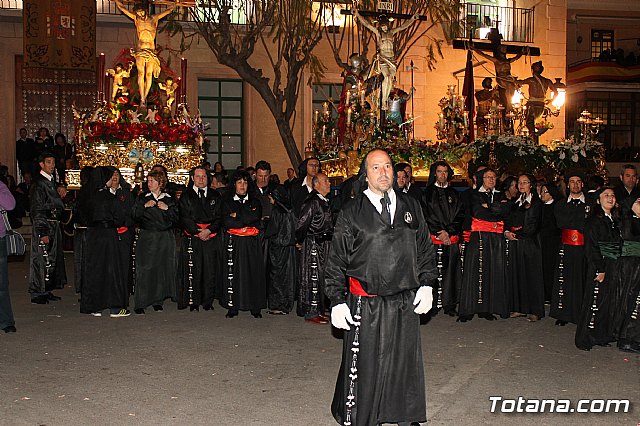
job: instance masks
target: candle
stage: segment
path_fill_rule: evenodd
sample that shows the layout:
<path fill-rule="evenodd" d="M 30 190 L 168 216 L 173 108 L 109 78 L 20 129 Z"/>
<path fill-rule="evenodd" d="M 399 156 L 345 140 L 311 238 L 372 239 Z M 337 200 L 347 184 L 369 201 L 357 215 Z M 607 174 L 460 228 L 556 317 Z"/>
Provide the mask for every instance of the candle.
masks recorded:
<path fill-rule="evenodd" d="M 347 110 L 346 123 L 348 127 L 351 123 L 352 112 L 352 108 L 350 106 Z"/>
<path fill-rule="evenodd" d="M 346 104 L 348 105 L 350 104 L 351 92 L 350 90 L 347 90 L 346 95 Z"/>
<path fill-rule="evenodd" d="M 314 113 L 314 124 L 318 125 L 319 114 L 319 110 L 316 109 Z"/>
<path fill-rule="evenodd" d="M 325 102 L 323 104 L 323 111 L 325 114 L 328 113 L 328 104 L 329 103 Z"/>
<path fill-rule="evenodd" d="M 105 71 L 103 79 L 103 89 L 104 99 L 109 105 L 110 99 L 110 94 L 108 97 L 107 94 L 109 86 L 109 77 L 110 77 L 109 73 L 106 73 Z"/>
<path fill-rule="evenodd" d="M 360 90 L 360 102 L 361 106 L 364 106 L 365 102 L 365 92 L 364 90 Z"/>
<path fill-rule="evenodd" d="M 444 128 L 444 117 L 443 113 L 439 113 L 439 123 L 441 128 Z"/>
<path fill-rule="evenodd" d="M 326 125 L 323 125 L 322 128 L 322 139 L 325 139 Z"/>
<path fill-rule="evenodd" d="M 459 107 L 461 110 L 464 109 L 464 100 L 465 102 L 464 96 L 459 96 Z"/>
<path fill-rule="evenodd" d="M 467 127 L 468 125 L 468 113 L 466 110 L 463 114 L 464 126 Z"/>
<path fill-rule="evenodd" d="M 105 71 L 105 54 L 101 52 L 98 58 L 97 81 L 98 102 L 104 99 L 104 81 L 102 77 Z"/>
<path fill-rule="evenodd" d="M 186 93 L 187 71 L 187 59 L 183 57 L 182 59 L 181 57 L 181 78 L 183 83 L 180 91 L 181 97 L 178 101 L 184 103 L 186 102 L 186 97 L 187 91 Z"/>

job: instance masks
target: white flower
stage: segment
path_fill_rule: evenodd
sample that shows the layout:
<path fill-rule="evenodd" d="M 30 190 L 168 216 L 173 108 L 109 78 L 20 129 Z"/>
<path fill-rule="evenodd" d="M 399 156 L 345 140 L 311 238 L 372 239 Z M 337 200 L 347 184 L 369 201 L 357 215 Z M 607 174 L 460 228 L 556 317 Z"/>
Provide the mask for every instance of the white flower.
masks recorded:
<path fill-rule="evenodd" d="M 566 159 L 565 158 L 565 152 L 563 151 L 561 151 L 559 155 L 559 159 L 562 160 Z"/>
<path fill-rule="evenodd" d="M 578 162 L 579 158 L 577 153 L 574 153 L 571 158 L 573 162 Z"/>

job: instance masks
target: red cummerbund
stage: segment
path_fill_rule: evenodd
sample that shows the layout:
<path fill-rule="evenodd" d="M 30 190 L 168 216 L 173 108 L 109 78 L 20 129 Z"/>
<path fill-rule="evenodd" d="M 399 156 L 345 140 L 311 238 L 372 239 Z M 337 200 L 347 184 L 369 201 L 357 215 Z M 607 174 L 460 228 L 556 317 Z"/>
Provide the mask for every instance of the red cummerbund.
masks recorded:
<path fill-rule="evenodd" d="M 118 227 L 117 229 L 117 233 L 119 234 L 123 234 L 127 232 L 128 231 L 128 227 L 124 226 L 122 227 Z"/>
<path fill-rule="evenodd" d="M 431 236 L 431 237 L 433 244 L 444 244 L 443 241 L 439 240 L 436 236 L 432 235 Z M 452 244 L 457 244 L 459 241 L 459 236 L 455 235 L 454 236 L 450 236 L 451 245 Z"/>
<path fill-rule="evenodd" d="M 500 234 L 504 232 L 504 221 L 495 222 L 491 222 L 473 218 L 472 221 L 472 232 L 485 232 L 500 233 Z"/>
<path fill-rule="evenodd" d="M 567 245 L 580 246 L 584 246 L 584 235 L 580 232 L 576 230 L 568 229 L 562 229 L 562 243 Z"/>
<path fill-rule="evenodd" d="M 258 236 L 260 231 L 257 228 L 253 227 L 244 227 L 242 228 L 232 228 L 227 230 L 228 233 L 232 235 L 241 236 Z"/>
<path fill-rule="evenodd" d="M 470 242 L 471 231 L 465 231 L 467 230 L 463 231 L 463 241 L 467 243 Z"/>
<path fill-rule="evenodd" d="M 371 297 L 375 296 L 377 295 L 372 295 L 367 293 L 362 287 L 361 283 L 356 279 L 352 277 L 349 277 L 349 289 L 350 293 L 355 294 L 353 295 Z"/>

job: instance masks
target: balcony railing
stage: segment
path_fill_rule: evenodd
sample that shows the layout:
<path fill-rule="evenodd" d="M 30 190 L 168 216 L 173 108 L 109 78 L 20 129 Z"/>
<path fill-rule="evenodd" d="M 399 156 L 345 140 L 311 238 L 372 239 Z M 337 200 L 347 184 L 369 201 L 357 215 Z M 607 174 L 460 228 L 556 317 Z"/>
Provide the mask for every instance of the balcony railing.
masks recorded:
<path fill-rule="evenodd" d="M 246 13 L 252 5 L 248 0 L 229 0 L 231 8 L 230 12 L 231 16 L 231 22 L 235 24 L 244 24 L 246 21 Z M 109 0 L 96 0 L 96 11 L 98 15 L 122 15 L 114 2 Z M 0 10 L 23 10 L 23 0 L 0 0 Z M 198 16 L 216 17 L 218 13 L 207 13 L 203 7 L 198 6 L 197 9 Z M 164 5 L 152 5 L 151 13 L 160 13 L 168 7 Z M 180 13 L 179 19 L 187 21 L 194 21 L 190 13 Z M 134 7 L 134 3 L 125 3 L 125 7 L 132 11 Z"/>
<path fill-rule="evenodd" d="M 534 37 L 534 9 L 529 9 L 508 7 L 504 7 L 467 2 L 462 4 L 459 17 L 460 33 L 456 35 L 456 38 L 473 39 L 485 39 L 491 28 L 497 28 L 502 36 L 504 42 L 533 43 Z"/>

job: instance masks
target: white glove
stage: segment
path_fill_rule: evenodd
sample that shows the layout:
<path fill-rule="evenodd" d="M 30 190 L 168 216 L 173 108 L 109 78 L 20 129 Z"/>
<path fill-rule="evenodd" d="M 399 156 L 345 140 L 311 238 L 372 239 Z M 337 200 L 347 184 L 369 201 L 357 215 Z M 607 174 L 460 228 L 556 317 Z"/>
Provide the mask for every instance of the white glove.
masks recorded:
<path fill-rule="evenodd" d="M 349 324 L 356 325 L 352 317 L 349 306 L 345 303 L 342 303 L 335 306 L 331 309 L 331 322 L 334 327 L 345 330 L 350 330 Z"/>
<path fill-rule="evenodd" d="M 418 288 L 413 304 L 415 306 L 414 312 L 417 314 L 425 314 L 431 310 L 433 303 L 433 291 L 432 287 L 428 286 L 422 286 Z"/>

